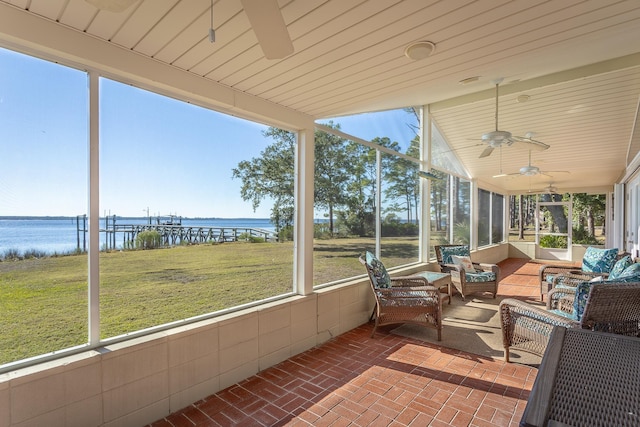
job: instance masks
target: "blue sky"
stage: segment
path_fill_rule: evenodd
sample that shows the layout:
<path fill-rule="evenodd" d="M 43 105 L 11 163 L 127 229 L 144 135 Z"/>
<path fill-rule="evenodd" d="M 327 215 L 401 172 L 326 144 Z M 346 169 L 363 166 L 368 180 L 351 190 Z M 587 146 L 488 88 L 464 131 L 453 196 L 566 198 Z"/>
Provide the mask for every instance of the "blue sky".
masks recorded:
<path fill-rule="evenodd" d="M 148 207 L 151 215 L 175 214 L 188 217 L 243 217 L 264 218 L 270 215 L 270 202 L 266 201 L 254 212 L 250 203 L 239 197 L 241 181 L 232 179 L 232 169 L 241 161 L 257 157 L 272 141 L 261 135 L 266 126 L 222 114 L 102 78 L 100 137 L 101 214 L 124 216 L 145 216 Z M 84 72 L 9 51 L 0 49 L 0 215 L 78 215 L 87 212 L 87 149 L 88 127 L 87 79 Z M 414 135 L 407 123 L 415 120 L 402 110 L 332 119 L 345 131 L 366 140 L 385 135 L 399 142 L 405 148 Z"/>

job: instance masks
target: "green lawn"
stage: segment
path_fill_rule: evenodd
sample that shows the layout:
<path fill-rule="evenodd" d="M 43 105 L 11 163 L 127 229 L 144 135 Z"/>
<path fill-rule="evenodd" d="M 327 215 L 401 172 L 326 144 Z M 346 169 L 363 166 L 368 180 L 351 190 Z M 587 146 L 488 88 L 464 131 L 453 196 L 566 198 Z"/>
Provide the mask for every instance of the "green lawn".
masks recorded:
<path fill-rule="evenodd" d="M 166 323 L 212 312 L 291 292 L 293 285 L 293 243 L 249 243 L 239 242 L 213 245 L 179 246 L 171 248 L 140 251 L 104 252 L 100 254 L 100 308 L 101 338 L 107 338 Z M 88 271 L 86 254 L 0 262 L 0 364 L 87 343 Z M 366 273 L 356 258 L 365 250 L 374 250 L 374 239 L 343 239 L 317 240 L 314 253 L 314 284 L 321 284 Z M 382 259 L 388 267 L 417 261 L 417 238 L 395 238 L 383 240 Z"/>

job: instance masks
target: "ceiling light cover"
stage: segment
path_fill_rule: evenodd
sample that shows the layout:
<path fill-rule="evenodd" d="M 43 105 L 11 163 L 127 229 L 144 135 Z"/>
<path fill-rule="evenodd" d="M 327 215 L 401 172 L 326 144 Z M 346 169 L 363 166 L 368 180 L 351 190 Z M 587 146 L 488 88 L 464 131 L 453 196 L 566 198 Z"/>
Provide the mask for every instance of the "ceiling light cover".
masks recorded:
<path fill-rule="evenodd" d="M 511 139 L 512 135 L 510 132 L 506 131 L 495 130 L 484 134 L 481 136 L 482 141 L 487 142 L 489 146 L 494 147 L 492 148 L 497 148 L 504 144 L 508 143 Z"/>
<path fill-rule="evenodd" d="M 426 58 L 430 56 L 434 52 L 435 48 L 435 44 L 429 41 L 419 41 L 408 45 L 405 49 L 405 55 L 409 58 L 413 60 L 421 60 Z"/>
<path fill-rule="evenodd" d="M 520 170 L 520 174 L 524 175 L 525 176 L 534 176 L 540 173 L 540 169 L 536 166 L 528 165 L 529 166 L 522 167 Z"/>

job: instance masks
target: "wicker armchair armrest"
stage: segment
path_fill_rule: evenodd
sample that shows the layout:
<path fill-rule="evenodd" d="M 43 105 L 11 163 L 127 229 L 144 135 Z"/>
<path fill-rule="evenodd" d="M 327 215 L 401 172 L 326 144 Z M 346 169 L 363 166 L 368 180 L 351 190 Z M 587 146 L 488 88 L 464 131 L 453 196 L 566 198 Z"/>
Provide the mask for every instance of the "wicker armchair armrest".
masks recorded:
<path fill-rule="evenodd" d="M 453 270 L 454 270 L 456 266 L 452 264 L 449 264 L 439 263 L 440 271 L 443 273 L 449 273 Z"/>
<path fill-rule="evenodd" d="M 461 277 L 465 277 L 466 271 L 463 266 L 456 264 L 444 264 L 446 267 L 449 273 L 451 274 L 452 280 L 456 280 L 459 282 Z"/>
<path fill-rule="evenodd" d="M 553 313 L 541 308 L 516 299 L 508 298 L 500 302 L 500 315 L 503 343 L 505 350 L 505 360 L 509 362 L 509 347 L 515 347 L 542 356 L 547 346 L 552 329 L 557 325 L 565 327 L 577 327 L 579 323 L 563 316 Z"/>
<path fill-rule="evenodd" d="M 492 272 L 496 274 L 496 278 L 500 271 L 500 268 L 495 264 L 481 263 L 474 263 L 474 267 L 479 271 Z"/>
<path fill-rule="evenodd" d="M 573 302 L 577 288 L 554 288 L 549 291 L 546 306 L 546 310 L 561 310 L 568 313 L 571 313 L 573 309 Z"/>
<path fill-rule="evenodd" d="M 530 319 L 554 326 L 556 325 L 566 327 L 574 327 L 578 325 L 578 322 L 561 315 L 551 312 L 550 312 L 542 307 L 532 305 L 520 300 L 512 298 L 507 298 L 500 302 L 500 311 L 503 327 L 505 322 L 514 320 L 513 315 L 515 313 L 522 317 L 526 317 Z"/>
<path fill-rule="evenodd" d="M 401 299 L 405 301 L 412 299 L 424 301 L 426 299 L 430 299 L 439 300 L 441 296 L 439 290 L 432 286 L 414 286 L 416 287 L 402 286 L 404 287 L 381 288 L 376 291 L 381 300 Z"/>
<path fill-rule="evenodd" d="M 546 265 L 542 265 L 539 270 L 539 277 L 540 283 L 547 280 L 547 276 L 550 275 L 556 276 L 560 274 L 568 274 L 572 271 L 580 270 L 580 267 L 573 266 L 567 265 L 554 265 L 548 264 Z"/>
<path fill-rule="evenodd" d="M 419 276 L 401 276 L 397 277 L 391 277 L 391 287 L 418 287 L 429 286 L 429 282 L 426 278 Z"/>
<path fill-rule="evenodd" d="M 597 277 L 601 277 L 605 280 L 608 276 L 608 273 L 584 272 L 577 274 L 572 272 L 570 273 L 565 273 L 559 274 L 553 278 L 552 287 L 556 287 L 559 283 L 566 286 L 575 287 L 580 283 L 585 281 L 589 281 Z"/>

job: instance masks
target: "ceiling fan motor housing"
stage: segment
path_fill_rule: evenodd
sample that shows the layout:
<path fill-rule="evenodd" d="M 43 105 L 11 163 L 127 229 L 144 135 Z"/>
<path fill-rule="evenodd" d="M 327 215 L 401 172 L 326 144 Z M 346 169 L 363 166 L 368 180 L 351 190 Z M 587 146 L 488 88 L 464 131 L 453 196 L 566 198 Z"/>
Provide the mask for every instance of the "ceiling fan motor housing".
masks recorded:
<path fill-rule="evenodd" d="M 481 140 L 488 143 L 488 145 L 494 148 L 497 148 L 504 144 L 511 142 L 512 133 L 505 131 L 501 131 L 497 130 L 482 134 Z"/>
<path fill-rule="evenodd" d="M 520 169 L 520 174 L 527 176 L 532 176 L 536 175 L 540 173 L 540 169 L 538 167 L 530 165 L 528 165 L 521 168 Z"/>

